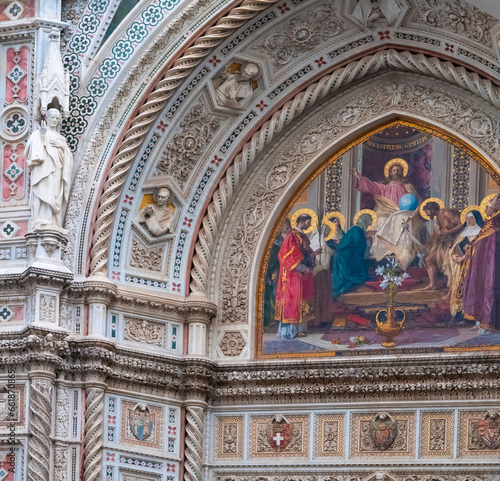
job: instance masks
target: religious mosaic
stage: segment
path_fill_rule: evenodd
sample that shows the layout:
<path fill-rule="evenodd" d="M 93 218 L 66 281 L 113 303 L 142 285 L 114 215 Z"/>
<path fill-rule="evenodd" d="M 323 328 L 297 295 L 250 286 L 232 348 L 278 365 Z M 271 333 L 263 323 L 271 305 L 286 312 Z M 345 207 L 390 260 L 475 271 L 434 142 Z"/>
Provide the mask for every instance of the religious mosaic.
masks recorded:
<path fill-rule="evenodd" d="M 277 222 L 267 244 L 260 271 L 257 310 L 257 356 L 267 358 L 283 357 L 373 355 L 400 353 L 441 352 L 500 349 L 500 279 L 494 267 L 500 251 L 500 197 L 497 176 L 485 161 L 460 141 L 422 125 L 403 121 L 395 121 L 371 132 L 332 157 L 292 196 Z"/>

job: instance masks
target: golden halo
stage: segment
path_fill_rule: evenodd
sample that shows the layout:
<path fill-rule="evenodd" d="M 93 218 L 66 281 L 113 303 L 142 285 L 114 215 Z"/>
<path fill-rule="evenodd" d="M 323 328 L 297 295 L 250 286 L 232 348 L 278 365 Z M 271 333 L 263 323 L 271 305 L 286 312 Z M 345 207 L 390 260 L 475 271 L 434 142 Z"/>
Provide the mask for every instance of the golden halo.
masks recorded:
<path fill-rule="evenodd" d="M 428 202 L 435 202 L 439 205 L 440 209 L 444 209 L 444 202 L 439 198 L 427 198 L 420 206 L 420 215 L 426 220 L 430 220 L 429 216 L 424 212 L 424 208 Z"/>
<path fill-rule="evenodd" d="M 467 214 L 473 210 L 476 210 L 481 213 L 481 215 L 483 218 L 484 220 L 485 214 L 481 211 L 481 207 L 477 205 L 473 205 L 466 207 L 461 213 L 461 220 L 462 224 L 466 222 L 466 218 Z"/>
<path fill-rule="evenodd" d="M 378 219 L 377 215 L 373 210 L 369 209 L 363 209 L 356 213 L 353 220 L 353 225 L 356 225 L 359 218 L 362 214 L 370 214 L 372 221 L 372 223 L 368 226 L 366 230 L 369 230 L 375 226 Z"/>
<path fill-rule="evenodd" d="M 292 215 L 291 220 L 291 224 L 292 228 L 296 228 L 297 218 L 302 214 L 306 214 L 310 215 L 312 219 L 311 221 L 311 225 L 308 229 L 303 232 L 307 234 L 317 229 L 317 226 L 318 222 L 316 213 L 312 210 L 307 208 L 304 208 L 297 211 Z"/>
<path fill-rule="evenodd" d="M 480 205 L 480 211 L 483 217 L 483 219 L 489 219 L 490 217 L 486 215 L 485 209 L 492 199 L 497 195 L 499 194 L 495 193 L 487 196 L 483 199 Z"/>
<path fill-rule="evenodd" d="M 398 164 L 402 166 L 403 170 L 403 175 L 405 178 L 408 174 L 408 172 L 409 168 L 407 163 L 404 159 L 400 158 L 393 158 L 387 162 L 384 168 L 384 174 L 387 179 L 389 176 L 390 170 L 393 165 Z"/>
<path fill-rule="evenodd" d="M 339 220 L 341 228 L 343 229 L 345 225 L 345 217 L 340 212 L 334 211 L 327 214 L 323 217 L 322 223 L 330 227 L 330 233 L 325 239 L 325 241 L 332 239 L 335 235 L 336 231 L 336 227 L 334 223 L 333 224 L 332 219 L 337 218 Z"/>

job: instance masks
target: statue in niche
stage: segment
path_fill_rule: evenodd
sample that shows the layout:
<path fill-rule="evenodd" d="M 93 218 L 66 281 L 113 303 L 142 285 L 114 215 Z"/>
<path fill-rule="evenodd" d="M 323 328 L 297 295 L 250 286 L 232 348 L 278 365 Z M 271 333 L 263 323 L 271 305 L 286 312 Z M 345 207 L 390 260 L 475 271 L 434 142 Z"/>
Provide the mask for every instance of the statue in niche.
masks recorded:
<path fill-rule="evenodd" d="M 160 187 L 154 191 L 153 196 L 154 204 L 149 204 L 139 211 L 139 222 L 145 226 L 151 235 L 157 237 L 170 232 L 174 218 L 174 214 L 169 205 L 169 201 L 171 194 L 170 190 L 166 187 Z"/>
<path fill-rule="evenodd" d="M 260 69 L 255 63 L 247 63 L 242 65 L 238 71 L 234 66 L 239 64 L 234 64 L 226 68 L 221 76 L 212 81 L 215 88 L 217 103 L 222 106 L 233 108 L 240 108 L 247 99 L 251 97 L 253 91 L 257 86 L 257 81 L 260 76 Z"/>
<path fill-rule="evenodd" d="M 64 137 L 57 131 L 62 119 L 60 111 L 51 107 L 46 114 L 46 120 L 41 122 L 40 128 L 32 133 L 27 144 L 27 151 L 28 167 L 31 173 L 31 198 L 33 230 L 62 230 L 64 214 L 68 203 L 72 169 L 73 157 Z"/>
<path fill-rule="evenodd" d="M 366 26 L 370 28 L 377 26 L 381 26 L 385 25 L 390 26 L 394 25 L 402 10 L 402 9 L 396 0 L 358 0 L 353 12 L 353 16 L 363 23 Z"/>

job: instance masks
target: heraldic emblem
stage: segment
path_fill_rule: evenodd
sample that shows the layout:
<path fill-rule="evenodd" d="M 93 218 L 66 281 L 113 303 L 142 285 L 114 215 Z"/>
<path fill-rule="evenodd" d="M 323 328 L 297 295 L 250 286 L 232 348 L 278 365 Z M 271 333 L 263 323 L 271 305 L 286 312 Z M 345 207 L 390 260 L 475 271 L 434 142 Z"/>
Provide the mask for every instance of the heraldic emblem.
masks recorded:
<path fill-rule="evenodd" d="M 500 445 L 500 412 L 491 410 L 493 411 L 488 411 L 478 423 L 479 431 L 479 435 L 482 441 L 488 448 L 492 450 L 497 449 Z"/>
<path fill-rule="evenodd" d="M 285 417 L 280 415 L 276 415 L 269 424 L 267 428 L 267 440 L 272 449 L 279 452 L 284 450 L 289 444 L 291 440 L 292 436 L 292 426 Z"/>
<path fill-rule="evenodd" d="M 372 443 L 377 450 L 384 451 L 390 448 L 394 442 L 398 434 L 397 423 L 387 412 L 377 413 L 370 423 L 369 432 Z"/>
<path fill-rule="evenodd" d="M 146 440 L 153 432 L 155 425 L 155 414 L 150 411 L 149 407 L 145 404 L 139 403 L 134 408 L 129 415 L 129 425 L 131 430 L 135 437 L 141 441 Z"/>

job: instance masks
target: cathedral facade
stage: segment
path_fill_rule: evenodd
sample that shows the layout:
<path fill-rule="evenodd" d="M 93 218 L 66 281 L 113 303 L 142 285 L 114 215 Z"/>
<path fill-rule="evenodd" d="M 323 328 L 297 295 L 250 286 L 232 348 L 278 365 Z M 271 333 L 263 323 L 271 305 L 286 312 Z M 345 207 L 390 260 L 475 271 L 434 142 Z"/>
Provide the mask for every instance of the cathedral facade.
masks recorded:
<path fill-rule="evenodd" d="M 500 481 L 500 220 L 500 8 L 461 0 L 0 0 L 0 146 L 3 154 L 0 221 L 0 481 Z"/>

